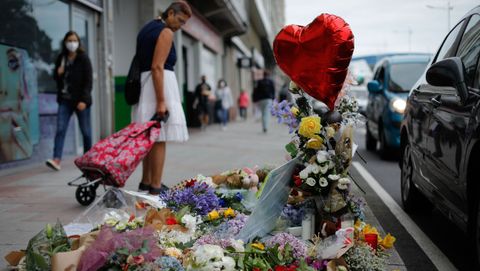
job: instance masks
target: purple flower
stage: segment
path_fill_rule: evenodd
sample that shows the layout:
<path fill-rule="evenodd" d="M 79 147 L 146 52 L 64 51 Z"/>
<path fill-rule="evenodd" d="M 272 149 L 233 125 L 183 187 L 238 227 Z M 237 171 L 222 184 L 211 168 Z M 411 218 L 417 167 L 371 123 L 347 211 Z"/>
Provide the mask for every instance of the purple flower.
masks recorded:
<path fill-rule="evenodd" d="M 288 101 L 284 100 L 283 101 L 279 103 L 275 100 L 271 108 L 271 114 L 277 118 L 278 123 L 283 123 L 289 126 L 289 133 L 292 133 L 294 130 L 298 125 L 298 121 L 297 119 L 291 111 L 291 107 Z"/>
<path fill-rule="evenodd" d="M 194 244 L 194 246 L 199 246 L 207 244 L 216 245 L 217 245 L 225 249 L 229 247 L 233 247 L 234 246 L 232 242 L 233 239 L 224 239 L 217 237 L 212 234 L 206 234 L 199 238 Z"/>
<path fill-rule="evenodd" d="M 305 243 L 294 236 L 288 233 L 283 232 L 275 235 L 266 241 L 265 244 L 268 247 L 274 247 L 275 245 L 279 245 L 279 249 L 282 250 L 286 244 L 288 244 L 292 247 L 293 251 L 293 254 L 294 258 L 305 258 L 306 256 L 306 247 Z"/>
<path fill-rule="evenodd" d="M 179 210 L 186 206 L 190 207 L 192 211 L 196 212 L 201 215 L 205 215 L 214 209 L 218 208 L 220 204 L 219 199 L 215 194 L 213 188 L 209 187 L 206 183 L 202 183 L 196 182 L 193 186 L 182 188 L 184 189 L 173 190 L 169 190 L 164 193 L 160 194 L 160 198 L 167 204 L 167 206 L 175 210 Z"/>
<path fill-rule="evenodd" d="M 214 233 L 218 238 L 234 238 L 241 230 L 245 225 L 247 220 L 248 220 L 248 216 L 245 215 L 240 213 L 236 217 L 225 222 L 224 222 L 218 226 Z"/>

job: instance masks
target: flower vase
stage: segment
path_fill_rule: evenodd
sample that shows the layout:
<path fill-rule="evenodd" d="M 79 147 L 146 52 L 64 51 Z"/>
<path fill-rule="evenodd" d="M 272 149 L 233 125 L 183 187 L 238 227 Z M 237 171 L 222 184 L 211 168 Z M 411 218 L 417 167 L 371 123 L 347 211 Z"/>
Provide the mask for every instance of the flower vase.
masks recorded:
<path fill-rule="evenodd" d="M 304 241 L 311 239 L 313 234 L 315 231 L 315 216 L 313 215 L 314 214 L 310 212 L 308 213 L 307 213 L 302 221 L 302 235 L 301 233 L 302 240 L 306 240 Z"/>

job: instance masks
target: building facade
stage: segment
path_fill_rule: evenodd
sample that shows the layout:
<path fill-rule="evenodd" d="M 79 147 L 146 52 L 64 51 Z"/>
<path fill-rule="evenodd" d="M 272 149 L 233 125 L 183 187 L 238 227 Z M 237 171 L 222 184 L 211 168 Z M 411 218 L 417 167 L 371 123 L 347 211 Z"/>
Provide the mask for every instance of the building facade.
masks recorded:
<path fill-rule="evenodd" d="M 57 114 L 56 90 L 52 75 L 55 58 L 60 52 L 62 39 L 67 31 L 76 30 L 93 64 L 93 101 L 91 117 L 94 143 L 130 123 L 130 109 L 125 103 L 123 95 L 124 84 L 135 50 L 137 33 L 145 23 L 159 16 L 171 4 L 169 0 L 1 0 L 0 7 L 2 11 L 0 33 L 0 169 L 41 161 L 52 156 Z M 177 54 L 177 62 L 175 69 L 189 126 L 198 126 L 198 120 L 192 105 L 195 87 L 199 83 L 201 75 L 206 75 L 208 83 L 215 89 L 219 79 L 225 79 L 231 88 L 236 101 L 241 88 L 251 93 L 255 81 L 261 77 L 263 69 L 270 69 L 280 78 L 273 56 L 272 41 L 285 22 L 284 0 L 189 0 L 194 14 L 183 28 L 175 33 L 175 43 Z M 71 121 L 65 144 L 64 155 L 81 155 L 83 146 L 77 121 L 74 116 Z M 235 118 L 236 112 L 235 108 L 230 111 L 231 120 Z"/>

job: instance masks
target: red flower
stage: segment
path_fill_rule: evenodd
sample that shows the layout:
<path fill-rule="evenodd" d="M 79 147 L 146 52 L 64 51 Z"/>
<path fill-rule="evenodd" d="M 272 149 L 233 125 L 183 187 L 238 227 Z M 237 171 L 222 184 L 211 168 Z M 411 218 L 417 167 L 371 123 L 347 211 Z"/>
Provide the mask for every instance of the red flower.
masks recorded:
<path fill-rule="evenodd" d="M 192 179 L 190 180 L 185 183 L 185 187 L 190 187 L 194 186 L 194 185 L 196 181 L 195 179 Z"/>
<path fill-rule="evenodd" d="M 135 214 L 132 213 L 129 218 L 128 222 L 132 222 L 135 218 Z"/>
<path fill-rule="evenodd" d="M 295 175 L 293 176 L 294 184 L 297 186 L 301 186 L 302 182 L 301 177 L 300 179 L 299 175 Z"/>
<path fill-rule="evenodd" d="M 178 224 L 178 222 L 174 217 L 170 217 L 166 219 L 166 224 L 169 225 L 174 225 Z"/>
<path fill-rule="evenodd" d="M 257 267 L 253 267 L 252 271 L 261 271 L 261 269 Z"/>

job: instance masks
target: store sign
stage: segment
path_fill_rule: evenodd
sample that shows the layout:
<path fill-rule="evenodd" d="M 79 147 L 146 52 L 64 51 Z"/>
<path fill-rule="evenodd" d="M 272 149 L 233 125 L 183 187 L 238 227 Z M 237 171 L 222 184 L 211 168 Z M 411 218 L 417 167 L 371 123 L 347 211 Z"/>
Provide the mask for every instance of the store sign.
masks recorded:
<path fill-rule="evenodd" d="M 242 57 L 237 59 L 237 67 L 242 68 L 251 68 L 252 66 L 252 59 L 249 57 Z"/>

